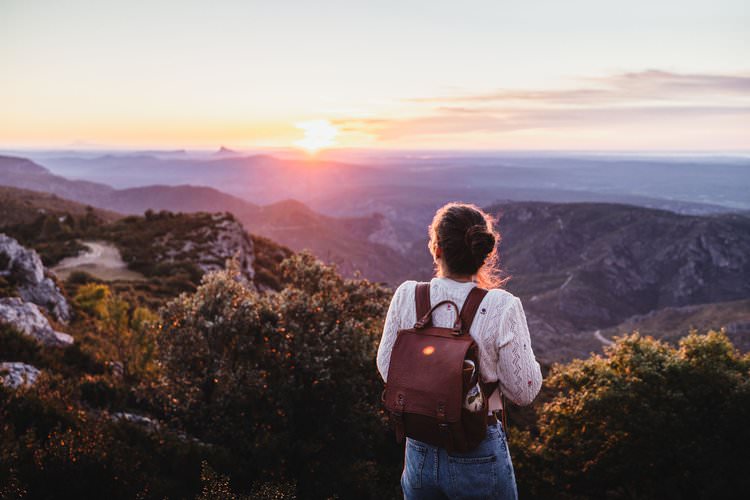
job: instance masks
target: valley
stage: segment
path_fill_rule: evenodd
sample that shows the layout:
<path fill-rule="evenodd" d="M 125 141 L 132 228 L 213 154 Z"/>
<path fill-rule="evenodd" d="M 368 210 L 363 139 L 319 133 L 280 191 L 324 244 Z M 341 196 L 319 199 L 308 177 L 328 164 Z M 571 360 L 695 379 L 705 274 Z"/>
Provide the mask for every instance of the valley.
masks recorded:
<path fill-rule="evenodd" d="M 87 270 L 101 279 L 127 281 L 146 276 L 183 291 L 195 286 L 207 268 L 194 268 L 196 233 L 172 234 L 173 228 L 198 228 L 214 225 L 207 213 L 225 212 L 253 236 L 296 252 L 307 250 L 348 276 L 360 275 L 393 287 L 405 279 L 429 279 L 434 269 L 427 249 L 426 228 L 434 212 L 445 200 L 458 198 L 478 204 L 496 217 L 502 237 L 500 248 L 502 270 L 511 277 L 507 289 L 522 298 L 538 355 L 547 362 L 563 361 L 600 351 L 613 335 L 636 329 L 635 317 L 655 317 L 648 331 L 674 342 L 677 333 L 659 333 L 663 321 L 657 312 L 672 308 L 717 306 L 738 325 L 750 319 L 750 311 L 742 301 L 750 296 L 750 218 L 727 205 L 743 205 L 742 195 L 723 205 L 682 201 L 666 192 L 661 200 L 646 190 L 640 194 L 606 191 L 602 174 L 592 177 L 589 187 L 598 183 L 599 191 L 572 190 L 557 182 L 561 172 L 592 172 L 593 165 L 514 158 L 516 166 L 496 169 L 495 175 L 514 174 L 504 185 L 457 183 L 449 189 L 439 186 L 459 171 L 465 179 L 495 168 L 489 160 L 472 159 L 459 168 L 452 159 L 436 159 L 430 167 L 417 162 L 350 167 L 334 162 L 321 166 L 318 177 L 305 179 L 299 162 L 265 156 L 196 159 L 130 156 L 50 161 L 58 172 L 74 173 L 80 178 L 71 180 L 25 158 L 0 157 L 0 183 L 18 188 L 15 198 L 11 187 L 3 188 L 7 230 L 19 235 L 39 232 L 41 210 L 94 218 L 96 230 L 87 229 L 58 239 L 42 238 L 33 244 L 65 279 L 74 269 Z M 618 182 L 633 175 L 644 176 L 655 165 L 613 161 L 611 173 Z M 230 195 L 218 189 L 234 182 L 250 183 L 267 194 L 247 201 L 240 191 Z M 107 264 L 85 252 L 92 241 L 108 242 Z M 150 177 L 166 184 L 134 186 L 109 174 L 133 166 L 130 184 L 144 183 Z M 273 266 L 276 258 L 258 273 L 267 288 L 278 286 Z M 287 198 L 264 204 L 275 197 L 300 194 L 298 182 L 307 182 L 304 201 Z M 655 178 L 662 187 L 678 165 L 670 163 Z M 726 162 L 721 166 L 741 181 L 746 169 Z M 727 330 L 735 344 L 745 346 L 743 329 Z M 115 247 L 121 254 L 128 268 L 113 268 Z M 168 185 L 188 181 L 203 182 L 207 185 Z M 736 191 L 729 190 L 717 199 L 726 201 Z M 224 261 L 214 259 L 211 269 L 221 267 Z M 25 191 L 40 185 L 49 192 Z M 204 168 L 206 160 L 216 167 L 210 172 Z M 173 242 L 159 251 L 160 241 Z M 683 331 L 693 323 L 682 322 Z M 400 169 L 398 182 L 392 175 Z"/>

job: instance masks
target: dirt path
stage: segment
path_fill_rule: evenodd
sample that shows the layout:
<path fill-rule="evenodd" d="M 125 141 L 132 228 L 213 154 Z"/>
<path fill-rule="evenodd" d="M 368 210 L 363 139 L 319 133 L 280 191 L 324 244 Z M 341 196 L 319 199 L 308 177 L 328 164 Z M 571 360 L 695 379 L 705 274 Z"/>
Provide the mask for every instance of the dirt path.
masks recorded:
<path fill-rule="evenodd" d="M 51 269 L 62 279 L 66 279 L 72 272 L 82 271 L 88 273 L 100 279 L 108 281 L 117 280 L 142 280 L 146 278 L 139 273 L 129 270 L 122 258 L 118 249 L 110 243 L 98 241 L 85 241 L 81 243 L 90 251 L 63 260 Z"/>
<path fill-rule="evenodd" d="M 600 330 L 596 330 L 593 334 L 595 338 L 599 341 L 605 346 L 609 346 L 614 345 L 613 341 L 608 339 L 601 335 Z"/>

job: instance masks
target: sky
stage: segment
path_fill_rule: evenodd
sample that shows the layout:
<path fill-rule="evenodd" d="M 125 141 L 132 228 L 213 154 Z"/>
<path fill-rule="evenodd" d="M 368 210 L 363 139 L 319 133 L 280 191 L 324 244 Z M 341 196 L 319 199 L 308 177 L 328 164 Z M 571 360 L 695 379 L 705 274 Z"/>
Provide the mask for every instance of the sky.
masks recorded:
<path fill-rule="evenodd" d="M 259 147 L 421 149 L 680 151 L 749 151 L 750 145 L 750 4 L 745 0 L 498 0 L 426 1 L 418 0 L 338 1 L 316 0 L 221 1 L 0 0 L 0 147 L 31 147 L 214 148 L 221 144 L 238 149 Z"/>

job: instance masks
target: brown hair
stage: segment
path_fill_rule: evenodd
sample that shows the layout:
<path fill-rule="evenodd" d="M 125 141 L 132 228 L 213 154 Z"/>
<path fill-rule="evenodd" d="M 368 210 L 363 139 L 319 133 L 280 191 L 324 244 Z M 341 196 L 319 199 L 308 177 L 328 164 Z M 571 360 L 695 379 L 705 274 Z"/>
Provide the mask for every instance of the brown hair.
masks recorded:
<path fill-rule="evenodd" d="M 450 273 L 476 276 L 476 280 L 479 286 L 490 289 L 502 287 L 509 278 L 502 278 L 498 265 L 498 254 L 497 247 L 501 238 L 499 233 L 495 228 L 495 219 L 473 204 L 451 202 L 438 209 L 429 228 L 429 248 L 434 258 L 438 246 L 442 251 L 442 258 Z M 436 267 L 436 273 L 440 275 L 440 269 Z"/>

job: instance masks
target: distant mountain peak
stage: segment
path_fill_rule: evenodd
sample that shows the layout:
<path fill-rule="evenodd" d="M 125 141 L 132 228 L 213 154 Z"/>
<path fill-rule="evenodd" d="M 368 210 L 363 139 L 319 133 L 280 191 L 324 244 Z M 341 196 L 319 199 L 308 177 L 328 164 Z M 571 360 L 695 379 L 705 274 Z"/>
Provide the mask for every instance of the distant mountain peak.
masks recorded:
<path fill-rule="evenodd" d="M 241 154 L 239 152 L 226 147 L 223 145 L 213 154 L 216 156 L 224 156 L 237 155 Z"/>

